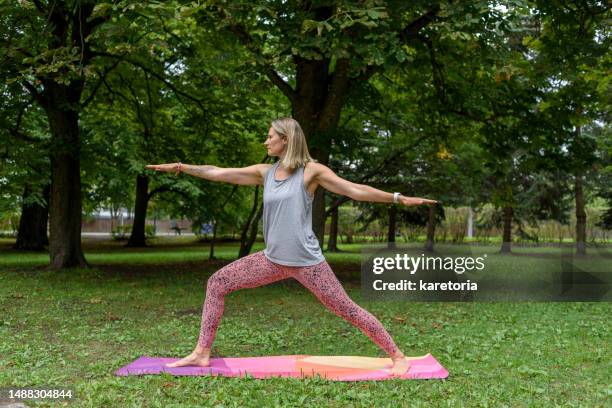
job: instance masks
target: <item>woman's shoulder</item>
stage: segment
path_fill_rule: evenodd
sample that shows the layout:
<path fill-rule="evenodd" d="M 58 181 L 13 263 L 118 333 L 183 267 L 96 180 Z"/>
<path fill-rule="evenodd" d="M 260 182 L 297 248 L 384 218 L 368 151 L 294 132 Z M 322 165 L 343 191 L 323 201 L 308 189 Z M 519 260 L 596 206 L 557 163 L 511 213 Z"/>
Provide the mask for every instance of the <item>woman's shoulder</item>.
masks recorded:
<path fill-rule="evenodd" d="M 326 169 L 328 169 L 328 167 L 315 161 L 310 161 L 306 163 L 303 165 L 305 171 L 314 175 L 318 174 Z"/>
<path fill-rule="evenodd" d="M 272 164 L 267 163 L 263 163 L 258 165 L 259 168 L 263 178 L 264 178 L 268 175 L 267 174 L 269 171 L 276 163 Z"/>
<path fill-rule="evenodd" d="M 304 168 L 319 169 L 322 167 L 326 167 L 318 162 L 319 161 L 314 160 L 310 160 L 303 164 L 303 166 Z"/>

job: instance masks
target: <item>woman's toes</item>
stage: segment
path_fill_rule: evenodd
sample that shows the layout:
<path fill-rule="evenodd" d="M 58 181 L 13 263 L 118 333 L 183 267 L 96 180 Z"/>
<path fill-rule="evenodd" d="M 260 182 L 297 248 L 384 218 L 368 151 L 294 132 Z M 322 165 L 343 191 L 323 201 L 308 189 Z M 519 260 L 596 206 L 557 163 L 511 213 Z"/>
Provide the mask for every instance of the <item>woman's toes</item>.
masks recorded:
<path fill-rule="evenodd" d="M 394 376 L 400 376 L 406 373 L 409 369 L 410 365 L 409 361 L 405 358 L 395 360 L 393 365 L 390 369 L 390 374 Z"/>

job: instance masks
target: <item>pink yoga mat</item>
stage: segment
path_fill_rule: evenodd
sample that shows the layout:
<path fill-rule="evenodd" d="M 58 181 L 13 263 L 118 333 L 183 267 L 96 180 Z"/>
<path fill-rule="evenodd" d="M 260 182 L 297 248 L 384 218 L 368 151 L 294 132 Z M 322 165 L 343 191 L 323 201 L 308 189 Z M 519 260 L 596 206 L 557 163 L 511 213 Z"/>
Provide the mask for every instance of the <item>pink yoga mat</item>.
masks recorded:
<path fill-rule="evenodd" d="M 166 363 L 177 361 L 178 359 L 170 358 L 142 356 L 131 363 L 121 368 L 114 373 L 118 376 L 156 374 L 164 372 L 176 376 L 189 375 L 193 376 L 206 375 L 220 375 L 230 377 L 240 377 L 248 375 L 254 378 L 287 377 L 301 378 L 306 377 L 318 376 L 331 380 L 342 381 L 383 380 L 395 378 L 408 379 L 443 379 L 448 377 L 448 371 L 430 354 L 420 357 L 411 357 L 409 371 L 400 377 L 390 376 L 388 369 L 368 369 L 351 367 L 331 366 L 323 364 L 308 364 L 305 359 L 314 356 L 304 355 L 294 355 L 259 357 L 233 358 L 212 358 L 210 367 L 183 367 L 173 368 L 165 367 Z M 338 357 L 342 359 L 352 357 Z"/>

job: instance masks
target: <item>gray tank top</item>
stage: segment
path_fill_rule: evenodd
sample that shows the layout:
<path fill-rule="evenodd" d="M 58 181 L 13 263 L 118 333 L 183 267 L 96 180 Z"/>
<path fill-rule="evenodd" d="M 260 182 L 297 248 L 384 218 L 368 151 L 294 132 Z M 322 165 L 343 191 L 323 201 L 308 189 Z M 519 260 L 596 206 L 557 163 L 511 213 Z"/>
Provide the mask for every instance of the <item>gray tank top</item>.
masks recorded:
<path fill-rule="evenodd" d="M 275 263 L 288 266 L 308 266 L 315 265 L 325 260 L 316 237 L 312 230 L 312 206 L 313 198 L 307 190 L 304 184 L 304 165 L 298 168 L 285 180 L 275 180 L 275 173 L 281 161 L 277 161 L 267 172 L 264 181 L 263 208 L 263 234 L 266 247 L 263 254 L 270 260 Z"/>

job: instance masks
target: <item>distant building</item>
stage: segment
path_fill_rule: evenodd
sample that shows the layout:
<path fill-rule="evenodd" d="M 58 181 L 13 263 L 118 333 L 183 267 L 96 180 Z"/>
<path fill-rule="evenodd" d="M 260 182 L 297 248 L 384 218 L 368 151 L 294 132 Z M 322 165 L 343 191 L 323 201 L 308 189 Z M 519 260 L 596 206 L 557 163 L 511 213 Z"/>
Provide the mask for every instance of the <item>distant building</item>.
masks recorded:
<path fill-rule="evenodd" d="M 111 234 L 113 230 L 124 229 L 129 229 L 133 222 L 133 214 L 129 211 L 125 209 L 119 210 L 113 213 L 107 209 L 103 209 L 83 217 L 81 229 L 83 233 L 102 233 Z M 147 218 L 144 225 L 150 225 L 155 227 L 155 232 L 157 235 L 192 234 L 192 220 L 162 219 L 151 219 Z"/>

